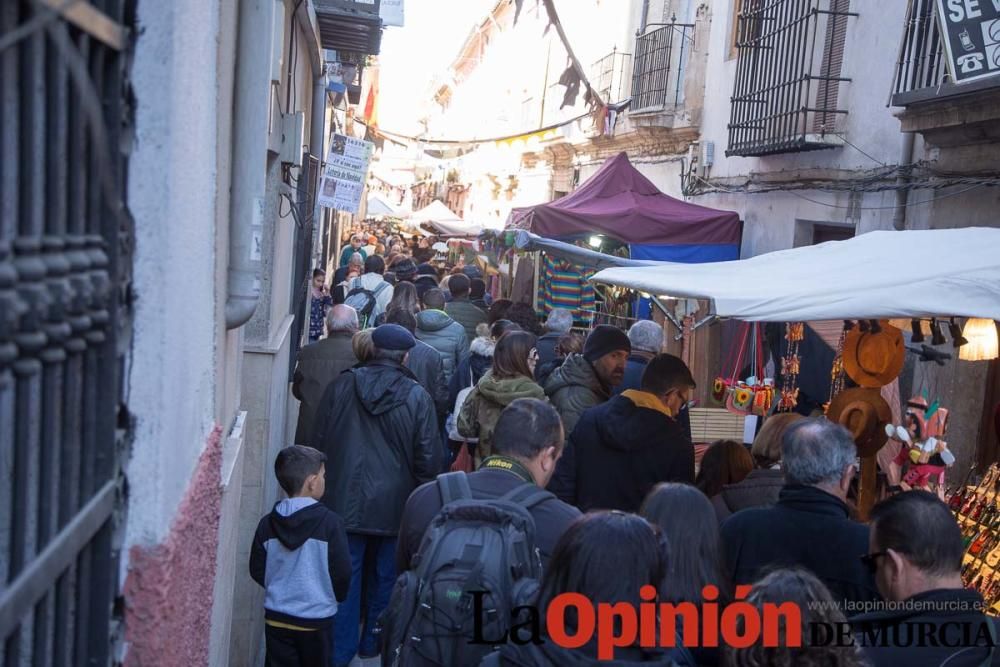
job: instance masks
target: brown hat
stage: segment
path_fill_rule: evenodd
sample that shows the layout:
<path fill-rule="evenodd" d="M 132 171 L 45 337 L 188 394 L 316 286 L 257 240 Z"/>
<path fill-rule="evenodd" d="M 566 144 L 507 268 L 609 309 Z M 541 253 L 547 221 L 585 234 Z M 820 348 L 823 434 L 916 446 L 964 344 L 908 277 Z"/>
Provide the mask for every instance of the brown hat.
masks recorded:
<path fill-rule="evenodd" d="M 898 376 L 902 369 L 905 359 L 905 348 L 901 331 L 889 324 L 888 319 L 880 322 L 881 331 L 877 333 L 861 330 L 857 324 L 846 334 L 843 351 L 843 361 L 844 369 L 849 377 L 862 387 L 876 388 L 888 384 Z"/>
<path fill-rule="evenodd" d="M 876 454 L 886 442 L 888 437 L 885 431 L 885 424 L 892 423 L 893 418 L 891 408 L 877 389 L 865 388 L 852 388 L 840 392 L 832 399 L 827 414 L 828 419 L 843 426 L 852 434 L 860 456 L 864 457 Z"/>

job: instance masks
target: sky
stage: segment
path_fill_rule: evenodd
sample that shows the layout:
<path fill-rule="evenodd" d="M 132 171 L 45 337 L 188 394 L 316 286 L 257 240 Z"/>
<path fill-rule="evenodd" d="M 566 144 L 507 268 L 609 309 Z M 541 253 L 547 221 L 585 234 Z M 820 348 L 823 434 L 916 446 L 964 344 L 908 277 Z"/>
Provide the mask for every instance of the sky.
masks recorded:
<path fill-rule="evenodd" d="M 384 30 L 380 55 L 379 104 L 379 125 L 386 130 L 406 134 L 414 134 L 421 128 L 417 123 L 420 100 L 426 99 L 432 79 L 453 60 L 462 44 L 475 24 L 486 15 L 497 0 L 405 0 L 404 27 L 388 27 Z"/>

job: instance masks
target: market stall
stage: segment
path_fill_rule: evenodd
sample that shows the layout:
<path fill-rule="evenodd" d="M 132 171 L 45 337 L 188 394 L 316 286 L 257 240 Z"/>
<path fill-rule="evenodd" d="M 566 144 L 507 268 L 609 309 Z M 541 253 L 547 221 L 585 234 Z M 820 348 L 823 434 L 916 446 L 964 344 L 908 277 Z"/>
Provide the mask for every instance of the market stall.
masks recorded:
<path fill-rule="evenodd" d="M 1000 562 L 1000 515 L 997 503 L 1000 477 L 994 464 L 979 486 L 962 485 L 948 497 L 944 471 L 954 464 L 955 457 L 948 447 L 949 410 L 924 388 L 893 406 L 885 400 L 885 388 L 897 380 L 909 351 L 920 363 L 946 365 L 955 357 L 970 361 L 996 360 L 1000 299 L 1000 228 L 968 228 L 943 230 L 877 231 L 843 241 L 770 253 L 745 260 L 688 266 L 666 263 L 653 266 L 606 268 L 592 277 L 593 282 L 644 291 L 664 299 L 696 299 L 708 305 L 701 323 L 730 318 L 750 323 L 785 322 L 785 340 L 780 361 L 781 381 L 769 385 L 758 377 L 720 376 L 713 387 L 713 398 L 729 409 L 765 414 L 773 407 L 789 411 L 796 406 L 795 377 L 800 366 L 799 352 L 804 321 L 845 320 L 831 374 L 833 381 L 826 416 L 851 430 L 863 461 L 858 507 L 864 517 L 874 500 L 875 460 L 884 447 L 891 452 L 890 466 L 897 466 L 900 489 L 924 488 L 948 498 L 966 534 L 966 583 L 983 591 L 1000 572 L 991 569 Z M 747 331 L 755 331 L 761 324 L 746 324 Z M 991 512 L 989 521 L 982 521 L 983 512 Z M 901 329 L 912 331 L 908 342 Z"/>
<path fill-rule="evenodd" d="M 544 247 L 545 241 L 559 241 L 574 244 L 584 243 L 595 249 L 622 248 L 620 253 L 604 253 L 625 255 L 624 259 L 692 263 L 734 260 L 740 255 L 741 223 L 737 214 L 705 207 L 676 199 L 663 193 L 634 167 L 624 152 L 606 161 L 598 171 L 572 193 L 554 201 L 534 206 L 513 209 L 506 229 L 533 233 L 536 237 L 527 245 L 545 251 L 539 271 L 541 310 L 570 305 L 575 310 L 585 310 L 593 301 L 585 284 L 591 273 L 589 266 L 566 259 L 565 254 Z M 649 302 L 641 301 L 633 315 L 638 318 L 648 317 Z M 570 295 L 559 294 L 560 287 L 567 284 L 574 287 Z M 582 301 L 571 303 L 579 292 Z"/>
<path fill-rule="evenodd" d="M 407 220 L 412 227 L 443 237 L 465 237 L 474 238 L 481 234 L 486 227 L 479 223 L 461 218 L 449 209 L 445 204 L 438 200 L 434 200 L 427 206 L 412 213 Z"/>

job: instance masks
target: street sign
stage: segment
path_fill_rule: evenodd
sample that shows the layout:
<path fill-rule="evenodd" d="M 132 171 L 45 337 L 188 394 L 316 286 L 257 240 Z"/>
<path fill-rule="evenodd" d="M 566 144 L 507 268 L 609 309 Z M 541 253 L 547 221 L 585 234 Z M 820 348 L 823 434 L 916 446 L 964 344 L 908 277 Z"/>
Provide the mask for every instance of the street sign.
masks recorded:
<path fill-rule="evenodd" d="M 358 210 L 367 179 L 368 166 L 374 150 L 374 143 L 339 134 L 334 134 L 332 145 L 323 168 L 322 178 L 317 199 L 321 206 L 354 213 Z"/>
<path fill-rule="evenodd" d="M 956 83 L 964 83 L 1000 74 L 1000 0 L 937 0 L 938 15 L 945 46 L 945 52 L 952 81 Z"/>

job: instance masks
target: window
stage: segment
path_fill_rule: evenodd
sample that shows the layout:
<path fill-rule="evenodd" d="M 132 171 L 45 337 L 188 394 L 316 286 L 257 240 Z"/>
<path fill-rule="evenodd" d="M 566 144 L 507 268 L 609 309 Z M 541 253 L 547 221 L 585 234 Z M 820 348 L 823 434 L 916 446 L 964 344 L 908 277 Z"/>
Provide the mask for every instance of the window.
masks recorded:
<path fill-rule="evenodd" d="M 855 236 L 856 228 L 853 224 L 841 223 L 817 222 L 806 220 L 796 220 L 793 243 L 793 247 L 800 247 L 814 245 L 831 241 L 841 241 L 850 239 Z"/>
<path fill-rule="evenodd" d="M 754 156 L 821 149 L 842 145 L 844 141 L 835 134 L 840 117 L 848 112 L 839 108 L 839 84 L 850 80 L 840 76 L 849 18 L 857 14 L 849 11 L 850 0 L 742 0 L 737 29 L 738 62 L 733 94 L 727 155 Z"/>
<path fill-rule="evenodd" d="M 693 25 L 672 22 L 640 35 L 636 39 L 633 62 L 631 113 L 660 112 L 680 106 L 683 100 L 684 74 L 693 39 Z"/>

